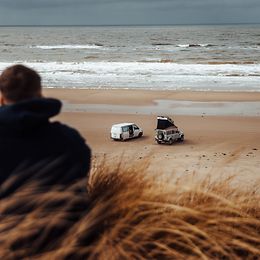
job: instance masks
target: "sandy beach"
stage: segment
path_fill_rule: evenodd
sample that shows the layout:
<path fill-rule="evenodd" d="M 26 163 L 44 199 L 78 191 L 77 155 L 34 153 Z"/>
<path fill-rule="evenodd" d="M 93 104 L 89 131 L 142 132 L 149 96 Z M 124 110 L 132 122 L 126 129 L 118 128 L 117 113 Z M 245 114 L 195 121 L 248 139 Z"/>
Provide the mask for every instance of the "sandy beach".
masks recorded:
<path fill-rule="evenodd" d="M 149 160 L 150 172 L 180 175 L 190 175 L 197 174 L 203 176 L 210 174 L 214 177 L 233 175 L 237 176 L 236 180 L 241 180 L 245 188 L 255 183 L 255 180 L 260 178 L 259 170 L 260 166 L 260 111 L 258 107 L 260 103 L 260 93 L 250 92 L 208 92 L 129 90 L 104 90 L 44 89 L 44 96 L 59 98 L 64 102 L 63 111 L 55 120 L 59 120 L 78 129 L 92 149 L 93 159 L 105 157 L 112 162 L 118 162 L 122 160 L 126 163 L 131 163 L 142 160 Z M 156 115 L 158 111 L 167 111 L 167 115 L 173 118 L 176 125 L 185 132 L 185 143 L 176 143 L 172 145 L 157 145 L 154 140 L 154 130 L 156 126 Z M 116 142 L 110 139 L 110 125 L 121 122 L 134 122 L 144 129 L 144 134 L 143 138 L 122 142 Z M 171 106 L 167 107 L 168 110 L 159 110 L 149 111 L 155 104 L 156 100 L 189 102 L 189 110 L 177 110 L 183 112 L 175 114 L 174 109 L 170 110 Z M 237 107 L 241 107 L 247 113 L 235 114 Z M 228 111 L 225 106 L 234 103 L 236 107 L 228 106 L 229 112 L 224 115 L 221 111 Z M 215 115 L 210 115 L 207 111 L 211 111 Z M 194 112 L 199 105 L 201 109 Z M 128 108 L 132 109 L 129 113 Z M 146 107 L 148 110 L 142 109 Z"/>

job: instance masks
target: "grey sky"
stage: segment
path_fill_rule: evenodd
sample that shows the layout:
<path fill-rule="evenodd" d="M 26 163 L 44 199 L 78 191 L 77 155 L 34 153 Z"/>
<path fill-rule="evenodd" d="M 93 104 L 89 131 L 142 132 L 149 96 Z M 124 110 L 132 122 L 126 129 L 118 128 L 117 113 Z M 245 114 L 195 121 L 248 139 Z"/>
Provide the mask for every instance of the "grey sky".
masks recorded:
<path fill-rule="evenodd" d="M 0 25 L 94 25 L 149 24 L 191 24 L 238 23 L 260 23 L 260 0 L 0 0 Z"/>

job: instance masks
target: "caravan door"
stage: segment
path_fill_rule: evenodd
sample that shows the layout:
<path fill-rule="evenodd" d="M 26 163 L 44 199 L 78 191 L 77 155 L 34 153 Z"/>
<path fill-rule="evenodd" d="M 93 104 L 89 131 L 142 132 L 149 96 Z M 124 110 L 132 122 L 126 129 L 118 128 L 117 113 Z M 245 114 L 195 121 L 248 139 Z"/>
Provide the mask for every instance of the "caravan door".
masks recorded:
<path fill-rule="evenodd" d="M 130 137 L 129 130 L 129 126 L 123 126 L 122 129 L 122 138 L 123 140 L 131 138 Z"/>
<path fill-rule="evenodd" d="M 134 134 L 134 130 L 133 125 L 129 125 L 129 138 L 133 138 L 135 135 Z"/>
<path fill-rule="evenodd" d="M 138 137 L 140 133 L 140 128 L 136 125 L 134 123 L 133 127 L 134 131 L 134 137 Z"/>

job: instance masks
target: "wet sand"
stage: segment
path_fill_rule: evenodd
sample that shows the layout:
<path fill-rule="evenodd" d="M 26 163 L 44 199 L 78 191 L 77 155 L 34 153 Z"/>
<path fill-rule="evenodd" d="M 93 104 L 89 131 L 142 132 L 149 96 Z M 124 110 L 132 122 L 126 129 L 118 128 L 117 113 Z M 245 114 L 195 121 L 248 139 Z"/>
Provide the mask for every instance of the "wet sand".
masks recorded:
<path fill-rule="evenodd" d="M 94 158 L 106 156 L 107 160 L 114 162 L 122 160 L 127 163 L 139 162 L 148 158 L 150 165 L 150 172 L 158 174 L 163 172 L 170 176 L 175 174 L 180 175 L 191 175 L 195 173 L 202 176 L 209 173 L 214 177 L 220 178 L 229 175 L 235 175 L 237 180 L 246 187 L 254 184 L 255 180 L 260 178 L 260 106 L 260 93 L 232 92 L 186 92 L 131 90 L 86 90 L 64 89 L 44 89 L 45 96 L 60 98 L 64 102 L 63 111 L 56 119 L 68 124 L 78 129 L 92 148 Z M 167 101 L 167 115 L 172 117 L 178 127 L 185 132 L 185 143 L 176 143 L 171 146 L 156 144 L 154 140 L 154 130 L 156 126 L 156 120 L 157 112 L 165 112 L 154 109 L 158 104 L 155 100 L 162 100 Z M 134 122 L 144 129 L 144 134 L 143 138 L 122 142 L 116 142 L 110 139 L 110 125 L 121 122 Z M 171 106 L 173 101 L 189 102 L 183 113 L 175 113 Z M 135 108 L 131 113 L 127 110 L 128 106 Z M 214 113 L 209 113 L 209 107 L 213 108 Z M 224 114 L 220 111 L 230 111 Z M 199 112 L 195 112 L 199 105 Z M 231 110 L 232 104 L 236 105 Z M 236 113 L 239 109 L 243 112 Z"/>

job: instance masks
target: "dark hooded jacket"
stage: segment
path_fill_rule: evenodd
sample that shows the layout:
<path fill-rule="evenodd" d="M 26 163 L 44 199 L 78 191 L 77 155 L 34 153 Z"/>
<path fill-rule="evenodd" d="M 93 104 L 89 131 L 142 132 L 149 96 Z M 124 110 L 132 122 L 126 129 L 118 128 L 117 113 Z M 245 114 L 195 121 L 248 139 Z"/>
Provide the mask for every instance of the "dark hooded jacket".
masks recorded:
<path fill-rule="evenodd" d="M 0 186 L 14 172 L 22 165 L 28 167 L 45 160 L 51 161 L 61 157 L 63 170 L 67 172 L 70 168 L 74 168 L 73 175 L 67 181 L 73 182 L 74 180 L 86 177 L 90 168 L 90 164 L 91 152 L 85 141 L 76 130 L 58 122 L 50 122 L 49 119 L 59 113 L 61 108 L 61 103 L 59 100 L 47 98 L 37 98 L 20 102 L 10 105 L 0 107 Z M 49 174 L 55 175 L 55 171 Z"/>

